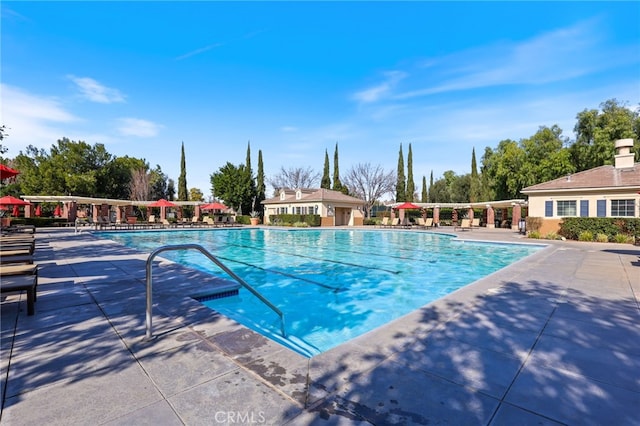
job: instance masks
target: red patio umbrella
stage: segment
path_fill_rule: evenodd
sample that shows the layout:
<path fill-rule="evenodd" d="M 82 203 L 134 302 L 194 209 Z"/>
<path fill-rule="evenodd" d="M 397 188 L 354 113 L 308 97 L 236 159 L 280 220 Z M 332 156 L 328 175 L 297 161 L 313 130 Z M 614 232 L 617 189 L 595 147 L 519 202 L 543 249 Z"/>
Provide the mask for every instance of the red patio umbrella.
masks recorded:
<path fill-rule="evenodd" d="M 148 207 L 177 207 L 177 205 L 165 199 L 160 199 L 148 205 Z"/>
<path fill-rule="evenodd" d="M 35 210 L 35 216 L 40 217 L 42 213 L 41 209 L 41 205 L 37 205 L 36 209 Z"/>
<path fill-rule="evenodd" d="M 214 202 L 212 203 L 205 204 L 201 206 L 200 207 L 201 210 L 224 210 L 228 207 L 218 202 Z"/>
<path fill-rule="evenodd" d="M 6 195 L 0 198 L 0 205 L 30 205 L 30 203 L 29 202 L 19 198 L 14 197 L 10 195 Z"/>
<path fill-rule="evenodd" d="M 393 208 L 397 209 L 420 209 L 420 206 L 418 206 L 410 202 L 406 202 L 402 204 Z"/>
<path fill-rule="evenodd" d="M 59 204 L 55 206 L 54 213 L 54 217 L 60 217 L 61 215 L 61 208 Z"/>
<path fill-rule="evenodd" d="M 3 164 L 0 164 L 0 180 L 3 180 L 12 177 L 16 176 L 19 172 L 20 171 L 11 168 Z"/>
<path fill-rule="evenodd" d="M 12 216 L 17 217 L 18 217 L 20 213 L 18 205 L 14 205 L 13 208 L 12 212 Z"/>

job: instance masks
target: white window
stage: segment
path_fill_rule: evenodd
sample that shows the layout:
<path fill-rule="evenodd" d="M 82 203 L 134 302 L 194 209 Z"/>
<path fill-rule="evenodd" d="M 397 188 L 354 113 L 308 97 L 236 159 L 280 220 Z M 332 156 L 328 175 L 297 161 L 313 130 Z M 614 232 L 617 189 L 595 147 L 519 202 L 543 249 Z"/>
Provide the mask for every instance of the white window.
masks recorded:
<path fill-rule="evenodd" d="M 577 206 L 575 200 L 558 200 L 557 203 L 557 216 L 565 217 L 568 216 L 577 216 Z"/>
<path fill-rule="evenodd" d="M 611 216 L 615 217 L 620 216 L 635 217 L 635 204 L 633 199 L 623 199 L 621 200 L 611 200 Z"/>

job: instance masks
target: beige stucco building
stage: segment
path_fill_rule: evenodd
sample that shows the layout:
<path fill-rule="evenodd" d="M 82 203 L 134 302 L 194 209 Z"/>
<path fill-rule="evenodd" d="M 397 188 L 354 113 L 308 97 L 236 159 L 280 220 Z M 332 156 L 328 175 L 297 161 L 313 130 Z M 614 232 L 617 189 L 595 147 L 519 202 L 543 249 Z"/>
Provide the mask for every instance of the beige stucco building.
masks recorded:
<path fill-rule="evenodd" d="M 523 189 L 522 193 L 528 196 L 529 216 L 544 218 L 540 233 L 557 232 L 564 217 L 640 217 L 640 163 L 634 163 L 634 154 L 629 150 L 633 145 L 633 139 L 623 139 L 615 142 L 616 153 L 614 165 L 605 165 L 532 186 Z"/>
<path fill-rule="evenodd" d="M 360 199 L 346 195 L 340 192 L 326 189 L 281 189 L 276 197 L 262 201 L 265 208 L 264 223 L 268 224 L 272 223 L 270 217 L 279 214 L 310 214 L 319 215 L 321 219 L 321 226 L 362 226 L 364 218 L 363 213 L 364 201 Z"/>

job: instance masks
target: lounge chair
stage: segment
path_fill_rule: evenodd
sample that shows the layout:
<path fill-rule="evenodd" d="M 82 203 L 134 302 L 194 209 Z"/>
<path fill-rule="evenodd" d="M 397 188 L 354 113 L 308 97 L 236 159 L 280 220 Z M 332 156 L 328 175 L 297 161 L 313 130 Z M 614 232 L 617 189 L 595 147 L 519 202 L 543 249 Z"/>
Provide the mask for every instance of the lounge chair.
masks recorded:
<path fill-rule="evenodd" d="M 27 311 L 28 315 L 34 315 L 35 311 L 34 305 L 36 300 L 37 275 L 15 275 L 11 276 L 3 276 L 0 285 L 0 292 L 2 293 L 26 291 L 27 295 Z"/>
<path fill-rule="evenodd" d="M 459 226 L 454 227 L 454 231 L 457 230 L 470 230 L 471 228 L 471 220 L 469 219 L 462 219 Z"/>
<path fill-rule="evenodd" d="M 389 217 L 383 217 L 383 218 L 381 222 L 380 227 L 388 227 L 389 225 Z"/>
<path fill-rule="evenodd" d="M 389 226 L 392 227 L 396 227 L 401 226 L 400 223 L 400 218 L 393 218 Z"/>
<path fill-rule="evenodd" d="M 425 226 L 426 228 L 430 228 L 433 227 L 433 218 L 428 218 L 426 219 L 425 220 Z"/>
<path fill-rule="evenodd" d="M 474 218 L 472 221 L 472 225 L 470 226 L 475 227 L 480 227 L 480 219 L 478 218 Z"/>

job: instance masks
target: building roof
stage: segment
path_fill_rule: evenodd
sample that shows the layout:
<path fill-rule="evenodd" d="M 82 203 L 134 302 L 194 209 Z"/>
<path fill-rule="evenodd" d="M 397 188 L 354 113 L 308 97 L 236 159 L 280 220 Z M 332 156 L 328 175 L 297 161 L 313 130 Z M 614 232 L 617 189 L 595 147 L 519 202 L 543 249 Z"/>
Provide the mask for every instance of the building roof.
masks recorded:
<path fill-rule="evenodd" d="M 347 195 L 337 191 L 322 188 L 309 191 L 309 189 L 301 190 L 302 194 L 301 199 L 296 199 L 296 191 L 285 189 L 285 200 L 280 199 L 280 195 L 263 201 L 262 204 L 302 203 L 315 202 L 325 202 L 342 203 L 362 205 L 364 201 L 360 199 Z"/>
<path fill-rule="evenodd" d="M 616 168 L 611 165 L 606 165 L 587 170 L 560 178 L 524 188 L 521 192 L 525 194 L 532 192 L 543 192 L 560 190 L 562 191 L 613 188 L 621 188 L 640 189 L 640 163 L 635 163 L 633 167 L 627 168 Z"/>

